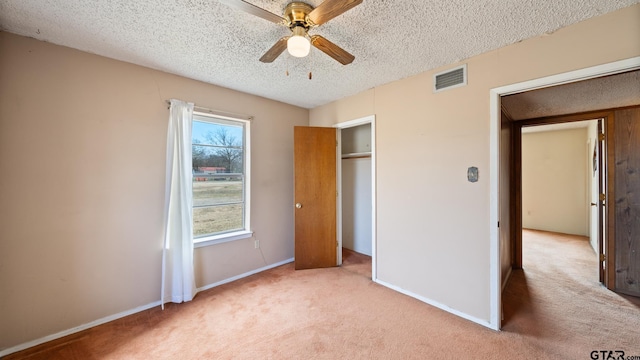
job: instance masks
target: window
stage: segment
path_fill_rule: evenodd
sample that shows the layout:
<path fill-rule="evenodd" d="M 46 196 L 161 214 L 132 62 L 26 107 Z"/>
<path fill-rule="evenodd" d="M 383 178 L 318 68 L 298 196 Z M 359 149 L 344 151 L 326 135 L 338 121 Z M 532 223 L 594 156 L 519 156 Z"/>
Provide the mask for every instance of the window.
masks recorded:
<path fill-rule="evenodd" d="M 249 166 L 248 162 L 249 144 L 249 121 L 224 118 L 200 113 L 194 113 L 192 129 L 193 214 L 193 228 L 194 242 L 223 239 L 249 233 Z"/>

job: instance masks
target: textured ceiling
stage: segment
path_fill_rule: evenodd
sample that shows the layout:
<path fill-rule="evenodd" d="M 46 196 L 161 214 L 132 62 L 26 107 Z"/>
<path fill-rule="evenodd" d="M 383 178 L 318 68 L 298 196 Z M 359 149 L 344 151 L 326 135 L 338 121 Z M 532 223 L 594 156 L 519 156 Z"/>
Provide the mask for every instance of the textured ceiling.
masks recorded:
<path fill-rule="evenodd" d="M 560 115 L 636 105 L 640 105 L 640 70 L 629 72 L 556 86 L 521 93 L 502 97 L 502 107 L 512 120 L 521 120 Z"/>
<path fill-rule="evenodd" d="M 314 48 L 309 57 L 300 59 L 290 57 L 286 52 L 270 65 L 257 61 L 281 36 L 289 35 L 289 30 L 257 17 L 239 11 L 212 0 L 0 0 L 0 29 L 14 33 L 153 68 L 233 89 L 308 108 L 312 108 L 362 91 L 367 89 L 457 61 L 535 36 L 555 31 L 570 24 L 635 4 L 640 0 L 395 0 L 366 0 L 360 5 L 314 30 L 356 56 L 352 64 L 343 66 Z M 280 15 L 288 0 L 248 0 L 254 4 Z M 323 0 L 307 0 L 313 6 L 319 5 Z M 309 71 L 314 72 L 312 81 L 307 76 Z"/>

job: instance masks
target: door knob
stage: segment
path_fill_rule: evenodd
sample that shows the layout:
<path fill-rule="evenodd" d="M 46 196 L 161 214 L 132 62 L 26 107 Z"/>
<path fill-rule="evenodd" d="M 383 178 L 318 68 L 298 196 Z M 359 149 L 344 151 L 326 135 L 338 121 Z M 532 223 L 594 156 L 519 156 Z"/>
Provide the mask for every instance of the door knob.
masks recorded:
<path fill-rule="evenodd" d="M 296 203 L 295 206 L 296 208 L 300 209 L 302 206 L 302 204 L 300 203 Z"/>

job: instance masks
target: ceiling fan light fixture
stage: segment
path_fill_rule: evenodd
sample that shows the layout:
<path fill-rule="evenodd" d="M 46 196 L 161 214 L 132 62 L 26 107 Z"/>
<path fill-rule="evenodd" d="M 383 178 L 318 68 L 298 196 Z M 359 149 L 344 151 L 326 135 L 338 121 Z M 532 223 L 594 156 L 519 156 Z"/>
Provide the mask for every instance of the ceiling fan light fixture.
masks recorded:
<path fill-rule="evenodd" d="M 288 51 L 292 56 L 297 57 L 304 57 L 308 55 L 310 51 L 310 42 L 306 35 L 306 32 L 304 28 L 298 26 L 293 29 L 293 34 L 287 41 L 287 47 Z"/>
<path fill-rule="evenodd" d="M 343 65 L 351 64 L 356 57 L 317 33 L 310 37 L 307 32 L 325 23 L 362 3 L 364 0 L 324 0 L 316 7 L 298 0 L 294 0 L 288 3 L 283 12 L 283 16 L 276 15 L 245 0 L 218 0 L 221 2 L 248 13 L 286 27 L 291 30 L 291 35 L 280 38 L 259 60 L 264 63 L 271 63 L 287 49 L 290 54 L 295 57 L 304 57 L 310 54 L 311 45 Z"/>

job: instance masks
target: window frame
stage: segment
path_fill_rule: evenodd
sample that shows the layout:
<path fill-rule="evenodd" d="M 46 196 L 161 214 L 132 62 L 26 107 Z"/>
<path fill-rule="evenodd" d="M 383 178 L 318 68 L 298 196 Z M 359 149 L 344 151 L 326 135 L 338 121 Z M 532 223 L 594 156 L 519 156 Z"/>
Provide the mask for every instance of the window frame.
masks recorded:
<path fill-rule="evenodd" d="M 193 121 L 206 122 L 217 124 L 228 125 L 229 122 L 242 124 L 243 130 L 243 175 L 244 179 L 243 192 L 243 201 L 244 209 L 243 213 L 244 221 L 244 228 L 240 230 L 235 230 L 227 232 L 204 235 L 199 237 L 193 237 L 193 242 L 194 248 L 196 248 L 249 238 L 253 236 L 253 232 L 251 229 L 251 167 L 251 130 L 250 132 L 251 119 L 242 119 L 204 112 L 198 111 L 193 111 Z M 193 136 L 190 140 L 193 148 Z M 193 190 L 190 196 L 193 196 Z M 191 207 L 193 212 L 194 206 Z"/>

